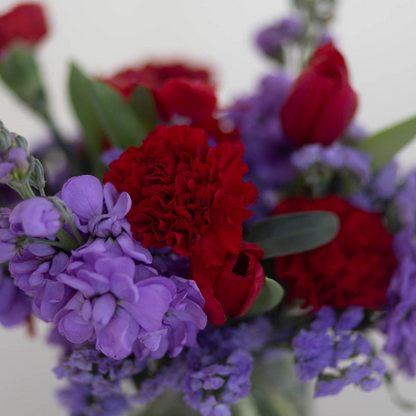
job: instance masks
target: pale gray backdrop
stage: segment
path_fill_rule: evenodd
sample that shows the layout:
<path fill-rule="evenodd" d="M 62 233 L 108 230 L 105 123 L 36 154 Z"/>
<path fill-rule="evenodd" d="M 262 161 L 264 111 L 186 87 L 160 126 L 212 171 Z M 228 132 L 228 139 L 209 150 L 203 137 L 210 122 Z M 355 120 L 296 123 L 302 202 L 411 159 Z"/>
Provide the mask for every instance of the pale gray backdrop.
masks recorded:
<path fill-rule="evenodd" d="M 73 59 L 94 74 L 108 74 L 127 65 L 154 57 L 192 57 L 194 61 L 210 64 L 215 71 L 219 82 L 221 102 L 225 103 L 242 93 L 251 91 L 257 80 L 270 66 L 253 48 L 252 34 L 264 24 L 272 22 L 289 9 L 287 0 L 45 0 L 53 32 L 39 51 L 53 105 L 53 111 L 62 129 L 69 133 L 76 133 L 75 123 L 67 100 L 66 89 L 67 63 Z M 416 0 L 340 0 L 341 5 L 334 30 L 338 43 L 348 59 L 354 85 L 360 96 L 359 120 L 373 131 L 410 116 L 416 114 Z M 66 414 L 54 401 L 53 390 L 59 385 L 52 372 L 57 353 L 41 340 L 47 331 L 44 325 L 38 325 L 38 338 L 30 341 L 22 330 L 6 330 L 0 327 L 0 414 L 6 416 L 62 416 Z M 368 394 L 350 388 L 335 398 L 314 401 L 316 416 L 388 416 L 405 414 L 392 404 L 385 389 Z M 0 84 L 0 118 L 8 128 L 26 136 L 32 144 L 45 138 L 45 129 L 30 112 L 18 104 L 6 89 Z M 404 171 L 416 164 L 416 144 L 402 151 L 400 158 Z M 399 384 L 404 394 L 416 400 L 416 383 L 401 380 Z M 0 0 L 0 14 L 16 2 L 12 0 Z"/>

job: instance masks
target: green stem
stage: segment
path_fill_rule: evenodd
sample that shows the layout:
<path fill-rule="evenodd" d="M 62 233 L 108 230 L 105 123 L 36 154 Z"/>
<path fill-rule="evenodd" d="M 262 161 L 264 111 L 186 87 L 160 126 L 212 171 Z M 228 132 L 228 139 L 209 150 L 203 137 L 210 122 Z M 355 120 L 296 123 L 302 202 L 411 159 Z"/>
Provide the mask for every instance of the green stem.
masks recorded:
<path fill-rule="evenodd" d="M 77 241 L 81 246 L 85 244 L 85 242 L 82 237 L 75 225 L 72 222 L 71 227 L 71 228 L 77 240 Z"/>
<path fill-rule="evenodd" d="M 33 198 L 36 196 L 28 183 L 26 183 L 21 186 L 8 184 L 10 185 L 9 186 L 17 192 L 25 200 Z"/>
<path fill-rule="evenodd" d="M 38 238 L 34 239 L 34 242 L 37 243 L 45 244 L 53 246 L 61 249 L 67 251 L 65 246 L 61 243 L 57 241 L 53 241 L 45 239 L 36 239 Z"/>
<path fill-rule="evenodd" d="M 75 250 L 80 247 L 79 246 L 78 242 L 69 234 L 63 229 L 61 228 L 56 234 L 56 236 L 66 251 L 70 251 Z"/>

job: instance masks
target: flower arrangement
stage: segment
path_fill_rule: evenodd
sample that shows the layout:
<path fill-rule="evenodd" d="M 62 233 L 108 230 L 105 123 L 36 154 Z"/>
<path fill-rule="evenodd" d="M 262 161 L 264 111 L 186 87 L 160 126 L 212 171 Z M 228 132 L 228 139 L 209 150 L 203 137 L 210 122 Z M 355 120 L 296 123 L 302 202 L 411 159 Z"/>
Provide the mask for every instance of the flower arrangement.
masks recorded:
<path fill-rule="evenodd" d="M 334 395 L 350 384 L 368 392 L 385 383 L 391 387 L 396 371 L 416 376 L 416 291 L 416 180 L 415 171 L 400 179 L 393 156 L 416 135 L 416 117 L 370 136 L 353 122 L 359 99 L 349 80 L 347 62 L 331 38 L 328 28 L 336 4 L 333 0 L 312 1 L 295 0 L 292 15 L 259 32 L 256 45 L 276 64 L 276 71 L 261 80 L 258 90 L 220 109 L 211 75 L 208 70 L 180 62 L 150 63 L 127 69 L 107 78 L 86 75 L 76 64 L 70 67 L 70 98 L 82 132 L 82 142 L 70 142 L 61 135 L 51 116 L 35 52 L 48 30 L 44 10 L 37 4 L 21 4 L 0 17 L 0 77 L 23 102 L 43 119 L 55 139 L 49 147 L 29 152 L 27 140 L 0 124 L 0 231 L 0 323 L 6 326 L 27 325 L 32 332 L 35 317 L 51 324 L 50 343 L 60 346 L 61 357 L 54 373 L 67 382 L 58 397 L 72 416 L 120 416 L 133 409 L 140 416 L 173 414 L 215 416 L 309 414 L 301 399 L 305 392 L 298 383 L 313 382 L 315 397 Z M 294 391 L 280 387 L 279 373 L 295 371 Z M 385 334 L 385 346 L 375 346 L 370 335 L 375 331 Z M 61 167 L 48 156 L 56 151 L 65 162 Z M 289 392 L 293 400 L 277 400 Z M 387 367 L 385 356 L 394 358 Z"/>

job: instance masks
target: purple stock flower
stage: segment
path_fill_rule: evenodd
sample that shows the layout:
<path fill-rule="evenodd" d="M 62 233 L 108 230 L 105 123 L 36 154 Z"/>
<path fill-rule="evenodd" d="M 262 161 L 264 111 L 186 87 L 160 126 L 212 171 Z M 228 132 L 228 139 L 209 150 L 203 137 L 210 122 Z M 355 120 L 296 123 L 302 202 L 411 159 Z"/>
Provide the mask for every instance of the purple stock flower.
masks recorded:
<path fill-rule="evenodd" d="M 299 39 L 302 34 L 304 29 L 302 21 L 294 17 L 290 17 L 282 20 L 273 25 L 262 30 L 257 36 L 256 42 L 258 47 L 267 55 L 274 58 L 280 59 L 283 53 L 282 48 L 287 45 L 292 43 Z"/>
<path fill-rule="evenodd" d="M 61 226 L 61 218 L 60 213 L 53 203 L 47 199 L 42 197 L 36 197 L 21 202 L 16 206 L 10 215 L 9 221 L 11 230 L 17 235 L 25 235 L 35 237 L 46 237 L 51 236 L 58 232 Z"/>
<path fill-rule="evenodd" d="M 6 274 L 4 267 L 0 265 L 0 323 L 5 326 L 10 327 L 21 324 L 27 320 L 31 312 L 31 299 L 27 296 L 17 287 L 15 285 L 12 278 Z"/>
<path fill-rule="evenodd" d="M 17 244 L 19 240 L 18 236 L 10 230 L 10 216 L 11 210 L 7 208 L 3 208 L 0 212 L 0 264 L 8 261 L 17 253 L 18 249 Z"/>
<path fill-rule="evenodd" d="M 4 155 L 0 156 L 0 183 L 7 183 L 15 179 L 23 178 L 29 168 L 30 165 L 27 152 L 23 149 L 18 147 L 13 147 L 7 151 Z"/>
<path fill-rule="evenodd" d="M 149 269 L 145 264 L 137 264 L 129 257 L 110 257 L 102 253 L 92 252 L 85 252 L 81 249 L 79 253 L 74 252 L 70 264 L 66 267 L 66 272 L 59 275 L 58 280 L 77 291 L 75 295 L 61 311 L 55 316 L 55 322 L 60 332 L 67 337 L 69 341 L 82 344 L 87 341 L 96 341 L 96 347 L 108 356 L 117 359 L 121 359 L 131 354 L 134 342 L 139 339 L 151 350 L 155 350 L 160 346 L 162 322 L 171 302 L 176 294 L 176 285 L 170 280 L 163 277 L 157 277 L 156 270 L 154 276 L 140 281 L 136 277 L 141 275 L 140 269 Z"/>
<path fill-rule="evenodd" d="M 170 357 L 175 357 L 182 351 L 185 346 L 189 347 L 193 347 L 197 346 L 196 339 L 199 330 L 204 329 L 207 323 L 207 318 L 203 310 L 205 301 L 194 281 L 172 276 L 170 280 L 175 283 L 177 289 L 177 293 L 171 302 L 165 318 L 163 322 L 163 326 L 166 331 L 163 335 L 158 349 L 149 355 L 153 358 L 162 358 L 168 350 Z M 140 355 L 136 350 L 136 355 Z"/>

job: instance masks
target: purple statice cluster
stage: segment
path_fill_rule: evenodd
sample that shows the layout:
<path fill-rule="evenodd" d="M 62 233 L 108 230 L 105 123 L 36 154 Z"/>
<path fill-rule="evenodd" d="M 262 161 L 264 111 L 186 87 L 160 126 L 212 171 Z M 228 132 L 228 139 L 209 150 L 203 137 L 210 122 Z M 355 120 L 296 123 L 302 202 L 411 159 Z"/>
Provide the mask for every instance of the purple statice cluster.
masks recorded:
<path fill-rule="evenodd" d="M 136 399 L 142 403 L 149 403 L 168 390 L 176 390 L 183 395 L 185 402 L 204 416 L 231 416 L 230 406 L 248 395 L 250 388 L 250 377 L 252 370 L 253 360 L 252 353 L 260 352 L 270 339 L 272 332 L 272 324 L 265 318 L 259 318 L 249 323 L 242 323 L 236 327 L 209 328 L 199 333 L 197 346 L 188 350 L 176 358 L 167 366 L 161 368 L 154 377 L 150 377 L 141 383 Z"/>
<path fill-rule="evenodd" d="M 272 332 L 272 324 L 265 318 L 259 318 L 249 323 L 241 323 L 236 327 L 207 328 L 199 333 L 197 344 L 192 348 L 187 348 L 179 355 L 159 361 L 150 357 L 142 358 L 132 354 L 122 360 L 116 360 L 108 357 L 94 348 L 93 344 L 79 347 L 66 356 L 55 370 L 58 378 L 70 380 L 70 386 L 59 393 L 60 401 L 71 410 L 72 414 L 101 415 L 97 409 L 108 411 L 107 407 L 112 409 L 112 416 L 119 415 L 133 403 L 149 404 L 167 391 L 175 391 L 182 396 L 185 402 L 204 416 L 231 416 L 230 406 L 248 395 L 250 388 L 250 379 L 253 363 L 253 353 L 259 353 L 270 339 Z M 129 383 L 135 385 L 137 392 L 133 394 L 124 388 Z"/>
<path fill-rule="evenodd" d="M 293 179 L 296 171 L 291 162 L 290 158 L 294 148 L 284 135 L 278 115 L 291 85 L 291 80 L 281 72 L 263 78 L 256 93 L 250 96 L 240 98 L 229 111 L 228 116 L 238 128 L 242 142 L 245 146 L 244 162 L 249 165 L 249 171 L 246 175 L 246 180 L 252 180 L 258 189 L 260 197 L 257 204 L 252 207 L 253 217 L 248 221 L 249 225 L 269 215 L 276 205 L 278 200 L 278 191 Z"/>
<path fill-rule="evenodd" d="M 414 231 L 408 228 L 400 232 L 395 236 L 394 245 L 396 256 L 399 264 L 391 280 L 387 295 L 388 300 L 385 317 L 382 322 L 381 326 L 387 336 L 387 342 L 385 346 L 385 351 L 390 354 L 396 357 L 400 368 L 413 378 L 416 374 L 416 263 L 416 247 L 414 239 Z"/>
<path fill-rule="evenodd" d="M 257 34 L 256 43 L 258 48 L 268 56 L 282 62 L 284 56 L 284 47 L 292 45 L 301 38 L 305 30 L 304 23 L 302 20 L 296 17 L 289 17 L 279 21 L 274 24 L 263 29 Z"/>
<path fill-rule="evenodd" d="M 308 331 L 302 330 L 293 341 L 293 349 L 296 359 L 296 370 L 301 382 L 317 379 L 315 397 L 320 397 L 338 394 L 345 386 L 353 384 L 365 391 L 373 390 L 381 385 L 381 378 L 386 370 L 385 362 L 375 355 L 369 342 L 358 332 L 357 328 L 364 319 L 364 312 L 362 308 L 356 307 L 347 308 L 338 318 L 335 310 L 329 307 L 324 307 L 316 313 L 316 317 Z"/>
<path fill-rule="evenodd" d="M 172 274 L 164 276 L 154 267 L 152 254 L 131 236 L 129 222 L 124 218 L 132 206 L 128 193 L 119 194 L 112 184 L 102 185 L 98 179 L 92 176 L 79 176 L 68 181 L 55 198 L 35 197 L 25 200 L 16 206 L 13 211 L 3 209 L 1 216 L 0 243 L 4 249 L 2 253 L 2 261 L 9 261 L 9 268 L 17 286 L 33 299 L 33 309 L 36 315 L 47 322 L 54 322 L 61 334 L 74 344 L 94 343 L 97 349 L 109 357 L 123 359 L 134 352 L 141 357 L 150 356 L 160 358 L 168 352 L 171 357 L 179 354 L 183 347 L 195 345 L 198 331 L 205 327 L 207 319 L 203 310 L 204 300 L 195 283 Z M 65 213 L 70 217 L 69 222 L 65 220 Z"/>
<path fill-rule="evenodd" d="M 371 179 L 371 156 L 366 153 L 338 143 L 325 147 L 320 144 L 313 144 L 305 146 L 293 153 L 292 158 L 292 163 L 301 173 L 307 186 L 312 189 L 313 195 L 318 195 L 327 193 L 335 182 L 338 187 L 341 186 L 348 194 L 367 185 Z"/>

